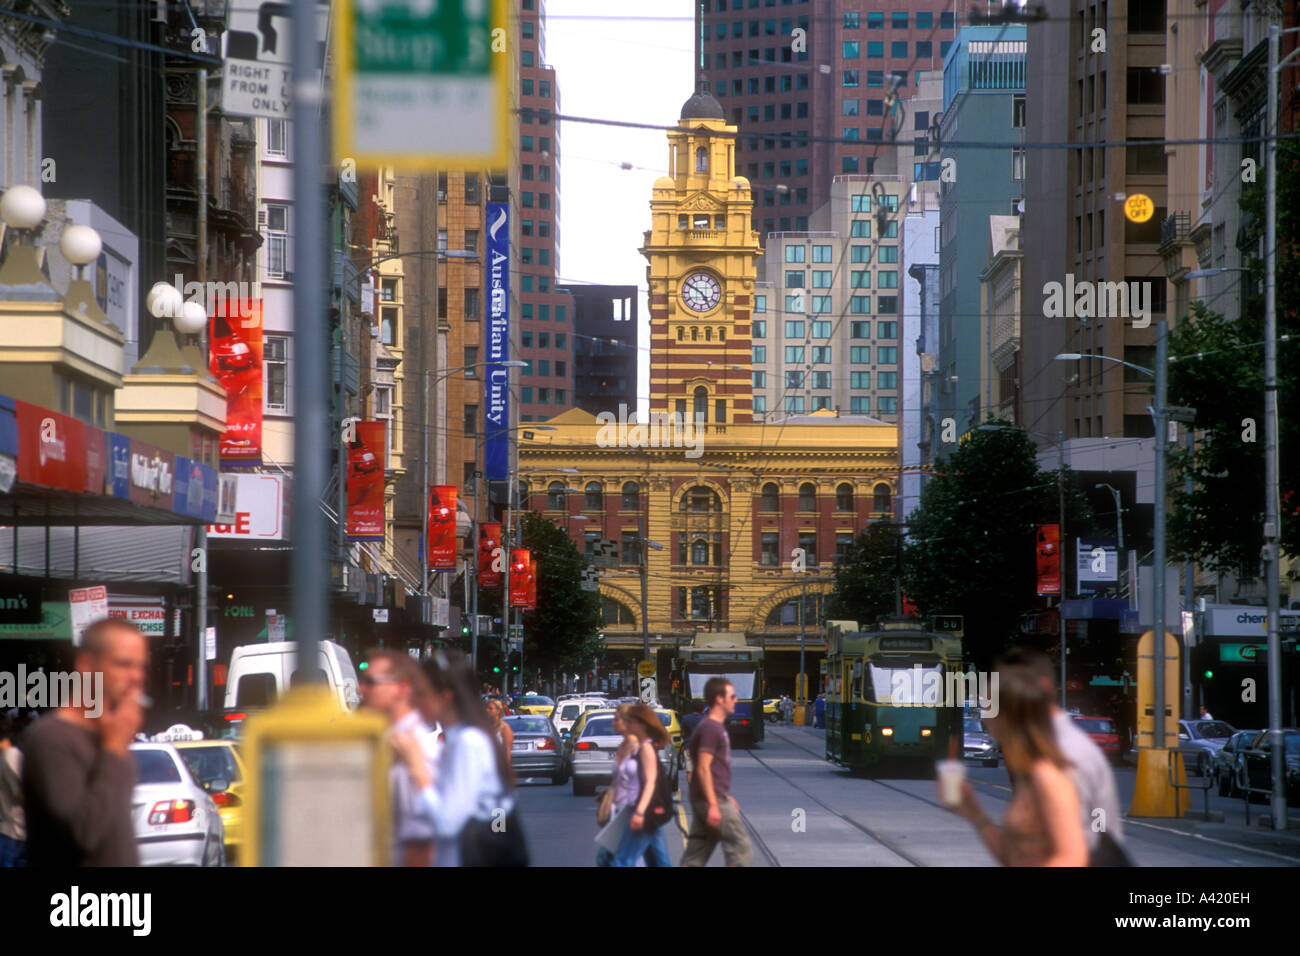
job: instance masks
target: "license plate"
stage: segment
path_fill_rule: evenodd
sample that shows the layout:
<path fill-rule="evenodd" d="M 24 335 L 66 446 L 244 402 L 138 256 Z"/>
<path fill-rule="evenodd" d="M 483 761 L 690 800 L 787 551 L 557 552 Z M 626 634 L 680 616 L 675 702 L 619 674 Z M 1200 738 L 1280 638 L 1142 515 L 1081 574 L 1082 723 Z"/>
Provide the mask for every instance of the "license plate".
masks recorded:
<path fill-rule="evenodd" d="M 529 742 L 516 742 L 518 743 L 513 743 L 512 748 L 513 751 L 525 751 L 531 748 Z"/>
<path fill-rule="evenodd" d="M 607 760 L 611 758 L 611 753 L 603 751 L 583 751 L 578 754 L 586 759 L 599 760 Z"/>

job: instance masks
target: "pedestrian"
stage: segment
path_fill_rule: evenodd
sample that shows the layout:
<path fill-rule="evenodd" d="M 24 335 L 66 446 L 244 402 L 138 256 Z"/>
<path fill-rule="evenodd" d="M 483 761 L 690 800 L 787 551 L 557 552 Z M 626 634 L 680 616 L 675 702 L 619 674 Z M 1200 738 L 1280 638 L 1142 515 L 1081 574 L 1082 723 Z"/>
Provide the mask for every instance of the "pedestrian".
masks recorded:
<path fill-rule="evenodd" d="M 792 724 L 794 705 L 793 700 L 787 695 L 783 695 L 781 705 L 783 717 L 782 723 L 784 727 Z"/>
<path fill-rule="evenodd" d="M 1084 866 L 1088 860 L 1087 843 L 1080 825 L 1079 799 L 1069 773 L 1070 765 L 1053 732 L 1051 694 L 1027 666 L 1004 666 L 998 668 L 999 709 L 996 717 L 985 718 L 985 724 L 999 742 L 1013 783 L 1013 795 L 1000 826 L 989 819 L 980 805 L 968 780 L 961 783 L 960 801 L 952 810 L 970 822 L 993 856 L 1005 866 Z"/>
<path fill-rule="evenodd" d="M 1055 669 L 1047 656 L 1036 650 L 1027 648 L 1013 648 L 1002 655 L 995 666 L 1000 674 L 1003 667 L 1024 667 L 1031 673 L 1047 693 L 1055 741 L 1071 767 L 1070 774 L 1077 793 L 1081 821 L 1090 854 L 1089 866 L 1122 866 L 1131 864 L 1124 849 L 1123 818 L 1114 773 L 1102 751 L 1057 703 L 1060 694 L 1055 679 Z"/>
<path fill-rule="evenodd" d="M 626 735 L 632 738 L 631 750 L 618 769 L 624 784 L 624 796 L 632 797 L 624 805 L 630 809 L 629 824 L 611 864 L 616 867 L 631 867 L 644 854 L 648 867 L 671 867 L 661 820 L 658 825 L 649 816 L 656 793 L 660 769 L 657 750 L 670 744 L 667 732 L 653 710 L 643 702 L 621 704 L 617 711 Z"/>
<path fill-rule="evenodd" d="M 752 850 L 738 804 L 731 795 L 731 748 L 725 721 L 735 710 L 737 697 L 732 683 L 722 677 L 712 677 L 705 683 L 704 696 L 709 710 L 692 735 L 689 746 L 695 767 L 690 786 L 693 819 L 681 861 L 682 866 L 705 866 L 718 843 L 722 842 L 727 866 L 748 866 L 752 856 Z"/>
<path fill-rule="evenodd" d="M 0 712 L 0 868 L 26 866 L 26 831 L 22 789 L 22 754 L 15 742 L 18 732 L 18 719 Z"/>
<path fill-rule="evenodd" d="M 418 741 L 427 764 L 432 767 L 436 761 L 439 748 L 436 731 L 422 720 L 414 702 L 425 689 L 426 679 L 417 664 L 409 655 L 390 650 L 371 650 L 367 657 L 369 665 L 359 678 L 362 705 L 382 714 L 388 721 L 391 735 L 412 735 Z M 417 809 L 416 800 L 420 790 L 406 766 L 396 763 L 390 768 L 389 779 L 393 818 L 392 865 L 426 867 L 432 865 L 435 836 L 432 825 Z"/>
<path fill-rule="evenodd" d="M 136 770 L 128 748 L 144 722 L 144 709 L 150 702 L 143 692 L 148 648 L 142 632 L 121 618 L 103 618 L 85 629 L 75 663 L 83 689 L 99 678 L 103 696 L 93 708 L 63 706 L 26 730 L 20 742 L 23 754 L 23 793 L 27 830 L 28 865 L 63 869 L 87 866 L 135 866 L 139 864 L 131 807 Z"/>
<path fill-rule="evenodd" d="M 513 730 L 504 719 L 504 708 L 499 700 L 489 700 L 486 705 L 486 710 L 492 730 L 504 753 L 507 765 L 511 764 L 513 744 Z"/>
<path fill-rule="evenodd" d="M 825 702 L 824 695 L 819 693 L 815 701 L 814 706 L 815 719 L 814 724 L 815 728 L 820 729 L 824 729 L 825 725 L 824 716 L 825 718 Z"/>
<path fill-rule="evenodd" d="M 431 822 L 436 838 L 435 865 L 442 867 L 467 866 L 527 866 L 527 845 L 515 806 L 510 769 L 485 710 L 474 691 L 472 667 L 460 652 L 438 650 L 427 663 L 428 690 L 418 702 L 426 723 L 438 722 L 444 729 L 445 739 L 432 772 L 414 735 L 393 735 L 394 747 L 418 787 L 417 810 Z"/>
<path fill-rule="evenodd" d="M 1212 720 L 1213 718 L 1205 705 L 1201 705 L 1199 708 L 1199 719 L 1206 720 Z"/>
<path fill-rule="evenodd" d="M 683 748 L 682 754 L 687 777 L 688 788 L 694 771 L 694 762 L 689 745 L 691 739 L 700 722 L 705 719 L 706 706 L 703 700 L 693 700 L 691 704 L 692 712 L 683 717 L 681 721 L 686 744 Z"/>

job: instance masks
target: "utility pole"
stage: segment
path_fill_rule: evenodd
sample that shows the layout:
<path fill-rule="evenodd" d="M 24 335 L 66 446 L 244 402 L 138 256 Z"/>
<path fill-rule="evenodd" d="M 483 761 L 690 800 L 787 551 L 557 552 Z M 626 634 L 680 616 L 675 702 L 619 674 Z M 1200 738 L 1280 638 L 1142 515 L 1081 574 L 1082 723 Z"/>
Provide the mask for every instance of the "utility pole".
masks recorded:
<path fill-rule="evenodd" d="M 1059 517 L 1058 553 L 1060 585 L 1060 594 L 1058 598 L 1058 618 L 1060 645 L 1060 689 L 1062 710 L 1066 710 L 1066 691 L 1067 671 L 1066 620 L 1063 613 L 1063 604 L 1068 582 L 1067 566 L 1065 556 L 1067 552 L 1065 515 L 1063 431 L 1058 430 L 1058 497 Z"/>
<path fill-rule="evenodd" d="M 208 300 L 206 270 L 207 246 L 206 240 L 207 220 L 207 91 L 208 71 L 205 67 L 197 72 L 196 135 L 197 166 L 196 170 L 197 202 L 196 247 L 197 279 L 201 287 L 206 309 Z M 208 538 L 205 524 L 199 524 L 196 531 L 196 545 L 199 551 L 200 563 L 196 573 L 195 616 L 196 646 L 195 669 L 196 709 L 201 712 L 208 708 L 208 697 L 206 646 L 206 631 L 208 615 Z M 200 334 L 200 351 L 206 363 L 208 359 L 207 334 Z M 209 374 L 205 367 L 201 374 Z M 173 334 L 168 328 L 165 334 Z"/>
<path fill-rule="evenodd" d="M 650 660 L 650 651 L 648 631 L 648 553 L 649 547 L 645 534 L 644 521 L 642 515 L 638 512 L 638 532 L 640 556 L 640 565 L 639 569 L 643 652 L 642 660 Z"/>
<path fill-rule="evenodd" d="M 1155 419 L 1153 532 L 1154 540 L 1153 575 L 1154 609 L 1153 618 L 1153 691 L 1154 717 L 1152 749 L 1162 751 L 1166 749 L 1165 726 L 1165 637 L 1166 633 L 1165 608 L 1166 574 L 1166 448 L 1168 427 L 1167 386 L 1168 343 L 1166 322 L 1162 319 L 1157 324 L 1157 349 L 1155 371 Z"/>

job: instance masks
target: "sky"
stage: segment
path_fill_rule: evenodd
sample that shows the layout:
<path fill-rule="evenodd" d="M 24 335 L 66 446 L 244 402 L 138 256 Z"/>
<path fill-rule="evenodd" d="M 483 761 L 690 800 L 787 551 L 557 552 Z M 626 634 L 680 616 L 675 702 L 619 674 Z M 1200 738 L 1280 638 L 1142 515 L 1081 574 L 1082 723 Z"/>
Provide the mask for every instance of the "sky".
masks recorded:
<path fill-rule="evenodd" d="M 546 62 L 556 69 L 562 115 L 674 125 L 682 105 L 694 93 L 692 0 L 657 0 L 652 4 L 605 0 L 547 0 Z M 607 284 L 635 284 L 640 290 L 641 349 L 638 362 L 641 406 L 648 398 L 648 314 L 644 257 L 637 251 L 650 224 L 649 201 L 654 180 L 667 174 L 667 140 L 664 132 L 568 122 L 560 124 L 560 234 L 559 277 L 565 281 Z M 658 19 L 630 19 L 636 11 Z"/>

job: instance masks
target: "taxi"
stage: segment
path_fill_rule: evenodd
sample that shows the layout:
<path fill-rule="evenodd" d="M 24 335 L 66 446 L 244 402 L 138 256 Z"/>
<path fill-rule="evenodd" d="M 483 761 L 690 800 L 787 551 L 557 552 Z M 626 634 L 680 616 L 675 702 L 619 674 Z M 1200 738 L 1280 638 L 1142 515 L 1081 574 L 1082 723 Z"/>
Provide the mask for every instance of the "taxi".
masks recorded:
<path fill-rule="evenodd" d="M 549 697 L 538 695 L 521 695 L 513 701 L 513 713 L 519 715 L 532 715 L 550 717 L 555 709 L 555 701 Z"/>
<path fill-rule="evenodd" d="M 155 742 L 167 742 L 173 745 L 197 782 L 209 795 L 216 806 L 224 827 L 225 856 L 228 863 L 236 863 L 244 841 L 242 820 L 246 782 L 246 771 L 235 740 L 206 739 L 202 732 L 179 724 L 151 738 Z"/>

